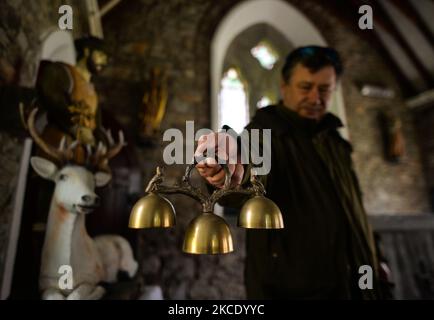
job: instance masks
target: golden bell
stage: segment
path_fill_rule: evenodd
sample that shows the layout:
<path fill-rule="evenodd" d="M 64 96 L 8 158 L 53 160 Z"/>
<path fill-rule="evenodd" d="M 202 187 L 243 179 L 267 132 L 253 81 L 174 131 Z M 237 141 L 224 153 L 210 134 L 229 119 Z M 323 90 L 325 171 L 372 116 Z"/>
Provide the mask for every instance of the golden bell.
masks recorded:
<path fill-rule="evenodd" d="M 151 192 L 146 196 L 141 198 L 134 206 L 131 212 L 129 223 L 129 227 L 138 229 L 141 228 L 165 228 L 175 226 L 175 211 L 173 206 L 168 199 Z"/>
<path fill-rule="evenodd" d="M 233 243 L 231 233 L 228 225 L 224 219 L 212 213 L 203 213 L 192 220 L 187 229 L 183 245 L 183 251 L 192 254 L 225 254 L 233 251 Z"/>
<path fill-rule="evenodd" d="M 255 196 L 248 200 L 243 206 L 239 215 L 238 222 L 238 226 L 244 228 L 267 229 L 279 229 L 284 228 L 282 215 L 280 210 L 278 206 L 271 200 L 262 196 Z"/>

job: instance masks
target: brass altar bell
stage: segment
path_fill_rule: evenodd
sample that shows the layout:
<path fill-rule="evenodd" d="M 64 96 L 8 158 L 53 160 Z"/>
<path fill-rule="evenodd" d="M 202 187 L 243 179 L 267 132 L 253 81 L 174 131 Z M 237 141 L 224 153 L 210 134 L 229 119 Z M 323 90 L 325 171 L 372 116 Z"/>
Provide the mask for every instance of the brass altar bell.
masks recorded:
<path fill-rule="evenodd" d="M 182 179 L 181 184 L 173 186 L 162 185 L 163 175 L 161 169 L 157 167 L 156 174 L 150 181 L 145 191 L 147 195 L 139 200 L 133 208 L 130 216 L 129 227 L 138 229 L 158 227 L 162 228 L 175 226 L 175 210 L 169 200 L 159 194 L 170 194 L 181 193 L 191 197 L 202 204 L 203 211 L 191 221 L 186 231 L 183 246 L 183 252 L 194 254 L 221 254 L 233 252 L 233 242 L 229 226 L 225 220 L 213 212 L 215 203 L 224 196 L 235 193 L 253 196 L 244 205 L 241 210 L 238 221 L 238 226 L 243 228 L 274 229 L 283 228 L 283 220 L 279 207 L 272 201 L 264 197 L 265 192 L 264 187 L 253 172 L 251 176 L 251 186 L 245 189 L 240 186 L 230 187 L 230 181 L 231 177 L 227 165 L 222 165 L 226 173 L 224 187 L 216 190 L 209 196 L 204 195 L 201 190 L 192 186 L 190 182 L 191 171 L 196 166 L 193 164 L 188 166 Z"/>

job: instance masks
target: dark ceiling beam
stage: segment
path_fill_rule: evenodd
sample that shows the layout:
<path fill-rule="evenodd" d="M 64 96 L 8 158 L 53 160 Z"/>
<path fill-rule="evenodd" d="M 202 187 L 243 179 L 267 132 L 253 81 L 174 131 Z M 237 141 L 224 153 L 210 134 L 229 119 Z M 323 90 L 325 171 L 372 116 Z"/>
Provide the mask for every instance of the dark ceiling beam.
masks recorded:
<path fill-rule="evenodd" d="M 434 35 L 420 14 L 418 10 L 416 10 L 413 4 L 408 1 L 396 0 L 390 0 L 393 4 L 397 8 L 409 19 L 413 22 L 427 40 L 430 46 L 434 49 Z"/>
<path fill-rule="evenodd" d="M 375 27 L 375 21 L 379 22 L 391 35 L 397 42 L 404 51 L 428 86 L 432 87 L 434 83 L 434 78 L 425 66 L 420 60 L 415 53 L 415 48 L 412 48 L 409 44 L 404 38 L 397 28 L 389 14 L 383 7 L 376 2 L 372 1 L 369 1 L 373 9 L 374 23 L 374 29 Z"/>

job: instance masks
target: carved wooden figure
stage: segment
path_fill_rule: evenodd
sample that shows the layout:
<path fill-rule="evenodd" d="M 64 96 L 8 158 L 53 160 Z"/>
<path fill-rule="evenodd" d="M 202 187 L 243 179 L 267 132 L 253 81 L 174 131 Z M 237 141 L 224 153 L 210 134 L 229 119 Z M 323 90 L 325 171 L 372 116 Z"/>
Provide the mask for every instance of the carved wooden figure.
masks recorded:
<path fill-rule="evenodd" d="M 92 238 L 88 235 L 85 225 L 85 216 L 93 211 L 100 201 L 94 191 L 95 187 L 105 186 L 110 180 L 112 175 L 108 172 L 108 160 L 120 152 L 124 144 L 122 132 L 119 132 L 119 140 L 117 144 L 112 143 L 108 148 L 100 144 L 95 149 L 89 146 L 83 147 L 78 141 L 67 145 L 64 138 L 57 149 L 44 142 L 35 129 L 34 120 L 37 110 L 33 110 L 28 120 L 28 129 L 35 142 L 45 153 L 59 162 L 59 167 L 53 162 L 41 157 L 31 157 L 31 166 L 41 177 L 51 180 L 55 183 L 55 187 L 51 202 L 42 254 L 39 284 L 43 299 L 101 299 L 106 291 L 100 284 L 101 282 L 116 283 L 118 271 L 125 271 L 131 278 L 135 275 L 138 265 L 133 256 L 132 250 L 127 240 L 117 235 L 103 235 Z M 64 289 L 59 280 L 62 275 L 59 271 L 60 266 L 71 266 L 72 272 L 72 288 Z"/>

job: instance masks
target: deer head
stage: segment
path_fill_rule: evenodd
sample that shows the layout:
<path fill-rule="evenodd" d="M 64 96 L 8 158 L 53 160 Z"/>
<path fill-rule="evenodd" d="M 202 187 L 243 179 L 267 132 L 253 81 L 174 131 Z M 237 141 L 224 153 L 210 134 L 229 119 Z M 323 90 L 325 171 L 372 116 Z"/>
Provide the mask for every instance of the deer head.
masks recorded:
<path fill-rule="evenodd" d="M 55 162 L 44 158 L 35 156 L 30 159 L 31 165 L 36 172 L 43 178 L 53 181 L 55 185 L 53 197 L 57 203 L 61 205 L 68 211 L 74 213 L 90 213 L 99 203 L 99 199 L 95 192 L 95 187 L 100 187 L 106 185 L 111 179 L 111 174 L 108 165 L 108 161 L 119 153 L 124 145 L 124 139 L 122 131 L 119 132 L 119 141 L 115 144 L 110 134 L 106 133 L 107 139 L 110 145 L 108 148 L 101 143 L 95 149 L 89 145 L 84 146 L 78 141 L 74 141 L 68 145 L 64 136 L 57 149 L 45 142 L 36 131 L 34 124 L 35 116 L 38 109 L 34 109 L 31 113 L 27 121 L 30 134 L 35 142 L 46 154 L 55 159 Z"/>

